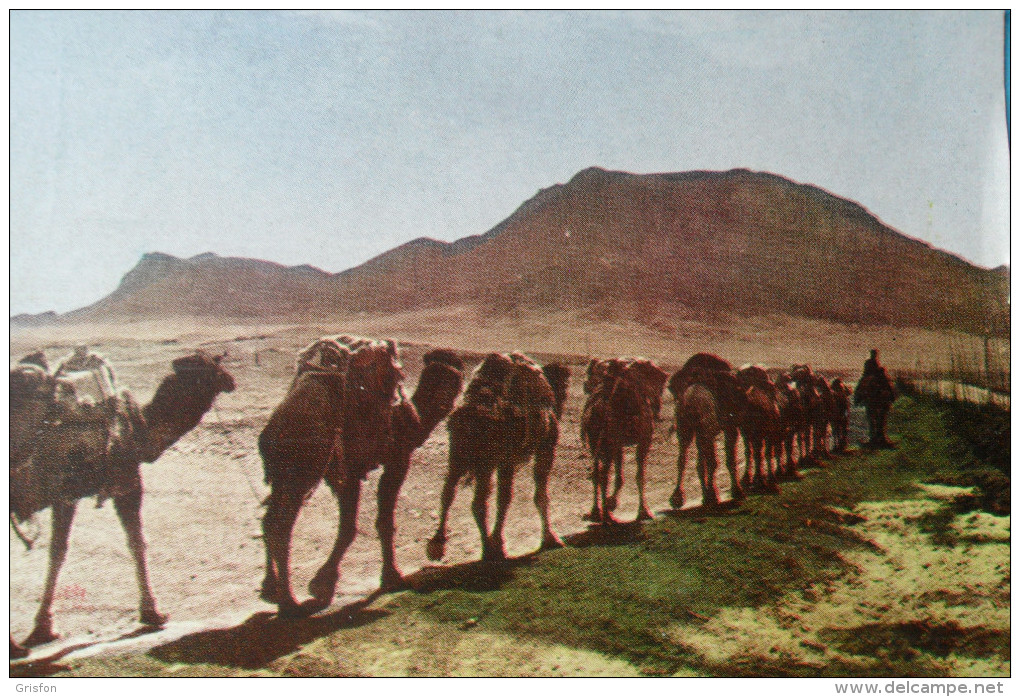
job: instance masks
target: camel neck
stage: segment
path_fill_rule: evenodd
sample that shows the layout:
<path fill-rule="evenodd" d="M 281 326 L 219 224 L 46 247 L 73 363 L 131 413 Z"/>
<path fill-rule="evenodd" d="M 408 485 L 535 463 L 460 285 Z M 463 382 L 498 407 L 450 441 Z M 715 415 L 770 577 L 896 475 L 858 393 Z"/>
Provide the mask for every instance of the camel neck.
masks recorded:
<path fill-rule="evenodd" d="M 196 426 L 211 407 L 217 393 L 213 387 L 198 381 L 175 374 L 166 378 L 157 390 L 152 401 L 142 409 L 142 415 L 148 429 L 148 440 L 145 461 L 151 462 Z"/>

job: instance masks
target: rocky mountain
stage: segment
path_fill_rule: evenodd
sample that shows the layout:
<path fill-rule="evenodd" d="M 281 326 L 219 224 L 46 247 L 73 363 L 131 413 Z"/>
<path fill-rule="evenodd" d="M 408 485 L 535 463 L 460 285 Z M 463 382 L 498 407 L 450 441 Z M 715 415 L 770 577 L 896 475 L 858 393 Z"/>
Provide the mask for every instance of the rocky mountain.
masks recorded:
<path fill-rule="evenodd" d="M 544 189 L 489 232 L 448 243 L 421 237 L 337 275 L 306 266 L 286 267 L 269 262 L 204 255 L 185 260 L 159 253 L 146 255 L 107 299 L 63 316 L 61 321 L 190 315 L 253 318 L 319 319 L 355 311 L 395 311 L 451 305 L 473 305 L 488 312 L 510 314 L 533 309 L 569 309 L 602 319 L 670 316 L 786 314 L 853 324 L 884 324 L 1005 334 L 1009 327 L 1009 269 L 986 270 L 889 228 L 860 205 L 827 192 L 771 174 L 742 170 L 639 175 L 589 168 L 563 184 Z"/>

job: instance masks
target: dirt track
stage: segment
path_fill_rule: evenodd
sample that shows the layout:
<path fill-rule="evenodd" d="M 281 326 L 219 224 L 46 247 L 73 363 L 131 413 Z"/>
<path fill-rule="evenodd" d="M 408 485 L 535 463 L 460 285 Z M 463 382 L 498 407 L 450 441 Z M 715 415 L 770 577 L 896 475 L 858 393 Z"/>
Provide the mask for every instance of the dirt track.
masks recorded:
<path fill-rule="evenodd" d="M 211 626 L 241 621 L 253 613 L 273 609 L 256 598 L 265 560 L 260 536 L 261 500 L 266 493 L 256 443 L 257 436 L 287 387 L 295 353 L 311 336 L 288 338 L 256 338 L 210 343 L 209 350 L 230 350 L 226 364 L 239 386 L 234 393 L 222 395 L 201 424 L 142 472 L 146 491 L 143 515 L 153 587 L 161 609 L 172 617 L 169 629 Z M 132 566 L 112 504 L 96 509 L 92 498 L 79 503 L 68 559 L 61 574 L 54 610 L 56 631 L 66 638 L 57 646 L 111 641 L 137 631 L 137 593 Z M 434 530 L 446 460 L 447 434 L 442 424 L 416 455 L 397 504 L 397 559 L 405 574 L 427 564 L 423 546 Z M 553 527 L 561 536 L 586 527 L 580 516 L 591 507 L 588 461 L 580 448 L 578 421 L 583 400 L 583 366 L 575 366 L 550 488 Z M 192 345 L 119 340 L 92 345 L 114 363 L 118 379 L 143 403 L 148 401 L 173 358 L 186 352 Z M 11 630 L 17 638 L 30 632 L 47 564 L 49 513 L 37 516 L 38 543 L 28 552 L 11 532 Z M 377 469 L 363 484 L 358 536 L 343 561 L 336 607 L 377 588 L 380 569 L 379 543 L 374 530 Z M 336 533 L 337 509 L 329 490 L 322 486 L 305 506 L 295 531 L 293 564 L 296 592 L 300 595 L 331 546 Z M 664 510 L 675 482 L 676 442 L 667 432 L 672 406 L 667 398 L 651 454 L 646 493 L 652 512 Z M 508 554 L 517 555 L 535 550 L 540 538 L 530 470 L 520 471 L 506 531 Z M 451 512 L 446 564 L 475 559 L 479 553 L 478 533 L 469 509 L 470 491 L 461 490 Z M 625 519 L 636 515 L 633 456 L 630 452 L 625 467 L 626 482 L 616 516 Z M 401 346 L 409 393 L 414 389 L 420 369 L 421 346 Z M 55 361 L 68 351 L 66 347 L 50 347 L 46 356 Z M 11 356 L 14 361 L 30 346 L 13 343 Z M 729 491 L 724 467 L 720 467 L 720 490 Z M 688 489 L 692 505 L 700 499 L 700 491 Z M 686 483 L 698 487 L 693 474 Z"/>

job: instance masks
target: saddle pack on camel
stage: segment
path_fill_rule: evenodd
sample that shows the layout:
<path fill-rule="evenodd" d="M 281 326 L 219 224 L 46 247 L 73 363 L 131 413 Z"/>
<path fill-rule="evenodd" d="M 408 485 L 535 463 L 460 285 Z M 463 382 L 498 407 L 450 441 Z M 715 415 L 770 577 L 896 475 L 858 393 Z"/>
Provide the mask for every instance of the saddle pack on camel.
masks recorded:
<path fill-rule="evenodd" d="M 10 473 L 10 510 L 20 522 L 52 504 L 52 491 L 71 492 L 75 499 L 96 495 L 98 508 L 106 499 L 137 486 L 137 470 L 133 460 L 145 437 L 145 424 L 138 406 L 128 391 L 118 390 L 111 379 L 113 372 L 98 366 L 86 370 L 66 371 L 57 376 L 46 414 L 28 447 L 28 456 L 12 465 Z"/>
<path fill-rule="evenodd" d="M 503 354 L 492 353 L 488 355 L 476 369 L 465 392 L 464 406 L 472 410 L 476 415 L 496 423 L 520 422 L 523 428 L 519 439 L 521 443 L 529 442 L 533 434 L 544 433 L 548 429 L 550 420 L 555 418 L 556 396 L 540 365 L 521 353 Z"/>
<path fill-rule="evenodd" d="M 487 356 L 476 370 L 465 393 L 465 403 L 478 411 L 487 412 L 490 418 L 498 421 L 536 409 L 551 410 L 555 407 L 555 395 L 539 364 L 521 353 L 505 354 L 492 354 Z"/>
<path fill-rule="evenodd" d="M 367 422 L 374 425 L 376 438 L 386 440 L 392 438 L 390 423 L 390 407 L 407 399 L 400 380 L 402 376 L 395 343 L 390 340 L 378 340 L 346 335 L 321 337 L 299 351 L 292 388 L 304 374 L 317 373 L 340 378 L 345 414 L 340 420 L 341 426 L 335 433 L 332 458 L 336 464 L 343 461 L 345 452 L 345 424 L 351 416 L 369 417 L 368 411 L 376 411 L 375 418 L 367 418 Z M 349 377 L 356 366 L 359 375 L 366 378 L 395 375 L 397 379 L 390 385 L 379 381 L 370 385 L 351 385 Z M 381 387 L 386 394 L 378 393 Z M 367 470 L 360 474 L 363 479 Z"/>

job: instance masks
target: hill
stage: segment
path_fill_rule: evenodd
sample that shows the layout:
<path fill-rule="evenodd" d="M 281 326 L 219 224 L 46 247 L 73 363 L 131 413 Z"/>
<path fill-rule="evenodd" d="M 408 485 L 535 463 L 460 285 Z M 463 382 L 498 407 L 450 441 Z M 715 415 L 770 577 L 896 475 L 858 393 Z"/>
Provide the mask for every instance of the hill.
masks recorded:
<path fill-rule="evenodd" d="M 542 190 L 489 232 L 450 243 L 420 237 L 337 275 L 306 266 L 287 267 L 269 262 L 204 255 L 185 260 L 159 253 L 146 255 L 109 297 L 60 318 L 65 321 L 98 321 L 176 315 L 319 320 L 355 312 L 387 312 L 451 306 L 473 306 L 487 313 L 510 316 L 527 310 L 571 310 L 595 320 L 634 318 L 651 324 L 656 318 L 780 314 L 852 324 L 908 326 L 1008 335 L 1008 269 L 986 270 L 889 228 L 859 204 L 776 175 L 742 170 L 639 175 L 589 168 L 565 183 Z"/>

